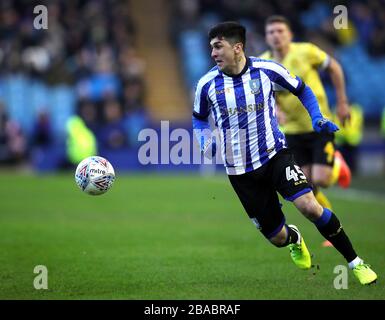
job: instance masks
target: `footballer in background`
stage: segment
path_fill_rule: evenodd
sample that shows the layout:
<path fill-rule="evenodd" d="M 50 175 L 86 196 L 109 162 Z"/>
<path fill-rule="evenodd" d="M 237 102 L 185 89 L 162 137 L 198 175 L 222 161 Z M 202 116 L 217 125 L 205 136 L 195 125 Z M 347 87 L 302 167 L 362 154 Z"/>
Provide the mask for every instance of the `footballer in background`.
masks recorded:
<path fill-rule="evenodd" d="M 301 168 L 312 184 L 315 197 L 321 205 L 332 210 L 332 205 L 320 188 L 326 188 L 338 183 L 343 188 L 348 188 L 351 180 L 351 171 L 339 151 L 335 150 L 334 133 L 318 133 L 313 130 L 311 120 L 298 98 L 285 90 L 277 91 L 276 98 L 278 108 L 277 113 L 280 125 L 286 137 L 288 145 L 293 151 L 296 159 Z M 293 37 L 289 20 L 283 16 L 275 15 L 267 18 L 265 24 L 265 37 L 270 50 L 264 53 L 260 57 L 278 62 L 288 69 L 292 73 L 297 75 L 311 87 L 318 101 L 322 114 L 331 120 L 331 115 L 326 94 L 320 78 L 319 71 L 326 70 L 330 76 L 336 93 L 337 100 L 336 113 L 342 125 L 350 119 L 350 110 L 345 90 L 344 74 L 339 63 L 314 44 L 308 42 L 292 43 Z M 326 241 L 323 245 L 332 245 Z"/>

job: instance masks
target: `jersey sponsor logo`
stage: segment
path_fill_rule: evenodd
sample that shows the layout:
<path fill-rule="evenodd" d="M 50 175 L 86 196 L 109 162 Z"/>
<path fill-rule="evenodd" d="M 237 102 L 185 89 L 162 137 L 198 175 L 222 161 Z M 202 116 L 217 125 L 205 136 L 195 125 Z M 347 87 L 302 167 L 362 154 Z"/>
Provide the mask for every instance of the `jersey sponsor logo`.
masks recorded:
<path fill-rule="evenodd" d="M 231 92 L 231 88 L 229 87 L 219 90 L 215 90 L 215 94 L 218 95 L 225 94 L 225 93 L 229 94 Z"/>
<path fill-rule="evenodd" d="M 261 84 L 260 79 L 252 79 L 250 80 L 249 81 L 249 85 L 251 89 L 251 93 L 254 94 L 258 94 L 260 92 L 260 88 Z"/>
<path fill-rule="evenodd" d="M 263 104 L 265 103 L 258 103 L 256 104 L 250 104 L 246 106 L 240 106 L 236 108 L 220 108 L 221 114 L 224 115 L 229 115 L 240 114 L 258 111 L 263 110 L 265 105 Z"/>

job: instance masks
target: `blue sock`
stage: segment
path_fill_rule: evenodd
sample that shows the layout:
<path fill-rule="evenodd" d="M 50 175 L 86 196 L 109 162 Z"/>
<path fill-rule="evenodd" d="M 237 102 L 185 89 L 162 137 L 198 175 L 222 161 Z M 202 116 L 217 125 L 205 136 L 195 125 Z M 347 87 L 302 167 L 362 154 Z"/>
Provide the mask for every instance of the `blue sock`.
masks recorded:
<path fill-rule="evenodd" d="M 332 215 L 332 211 L 326 208 L 324 208 L 322 215 L 315 221 L 314 222 L 317 228 L 325 226 L 330 220 L 330 219 Z"/>
<path fill-rule="evenodd" d="M 314 223 L 319 231 L 327 240 L 331 242 L 336 249 L 344 256 L 348 263 L 354 260 L 357 256 L 357 255 L 348 237 L 345 233 L 340 222 L 333 212 L 326 208 L 325 208 L 320 218 L 315 221 Z"/>

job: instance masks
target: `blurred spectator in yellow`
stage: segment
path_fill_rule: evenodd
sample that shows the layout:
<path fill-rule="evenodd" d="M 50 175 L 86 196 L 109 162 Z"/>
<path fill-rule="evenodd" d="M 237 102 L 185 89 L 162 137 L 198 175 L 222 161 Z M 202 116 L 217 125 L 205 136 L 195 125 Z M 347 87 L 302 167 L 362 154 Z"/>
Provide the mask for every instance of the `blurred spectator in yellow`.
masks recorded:
<path fill-rule="evenodd" d="M 337 117 L 334 113 L 333 121 L 339 126 L 340 130 L 335 133 L 335 140 L 336 144 L 343 155 L 350 168 L 353 174 L 355 173 L 357 168 L 357 151 L 358 147 L 362 140 L 363 133 L 364 127 L 364 122 L 363 111 L 361 106 L 357 104 L 352 104 L 350 110 L 350 118 L 343 126 Z"/>
<path fill-rule="evenodd" d="M 67 139 L 66 144 L 67 150 L 67 156 L 68 160 L 72 165 L 76 165 L 85 158 L 93 155 L 97 155 L 97 146 L 96 139 L 94 135 L 90 129 L 88 129 L 83 120 L 77 115 L 73 115 L 67 122 Z"/>

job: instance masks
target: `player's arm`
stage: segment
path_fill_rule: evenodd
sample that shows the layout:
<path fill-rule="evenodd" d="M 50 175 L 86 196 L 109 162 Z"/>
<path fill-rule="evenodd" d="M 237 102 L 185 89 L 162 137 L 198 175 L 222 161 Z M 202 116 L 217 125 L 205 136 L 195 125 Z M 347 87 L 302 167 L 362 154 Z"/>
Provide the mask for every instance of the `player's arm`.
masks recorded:
<path fill-rule="evenodd" d="M 203 84 L 199 82 L 198 83 L 195 93 L 194 108 L 192 116 L 192 121 L 193 131 L 196 138 L 199 144 L 200 150 L 206 157 L 211 158 L 215 155 L 216 151 L 216 145 L 212 138 L 211 128 L 209 122 L 210 106 L 210 102 L 208 98 L 208 90 L 209 84 Z"/>
<path fill-rule="evenodd" d="M 350 117 L 350 109 L 345 89 L 345 85 L 344 74 L 341 66 L 335 59 L 331 57 L 324 51 L 314 44 L 308 43 L 306 46 L 307 58 L 312 65 L 316 68 L 320 70 L 326 70 L 330 76 L 336 93 L 337 101 L 337 114 L 342 124 Z"/>
<path fill-rule="evenodd" d="M 274 84 L 284 88 L 288 90 L 293 94 L 297 96 L 309 114 L 311 118 L 313 127 L 316 132 L 334 132 L 338 130 L 338 128 L 334 123 L 327 119 L 323 117 L 320 110 L 318 102 L 313 92 L 310 87 L 305 84 L 298 76 L 292 76 L 287 69 L 280 65 L 272 62 L 267 62 L 269 63 L 265 63 L 266 70 L 265 71 L 269 78 Z"/>
<path fill-rule="evenodd" d="M 337 101 L 337 105 L 336 109 L 337 115 L 342 124 L 344 124 L 346 120 L 350 119 L 350 109 L 345 89 L 345 82 L 343 70 L 341 66 L 335 59 L 330 57 L 330 61 L 326 69 L 329 74 L 336 92 Z"/>
<path fill-rule="evenodd" d="M 321 114 L 318 102 L 311 88 L 302 82 L 303 83 L 302 87 L 303 89 L 298 92 L 294 93 L 299 99 L 308 112 L 311 118 L 313 127 L 316 132 L 327 132 L 331 133 L 339 130 L 338 126 L 328 119 L 323 117 L 323 115 Z"/>

